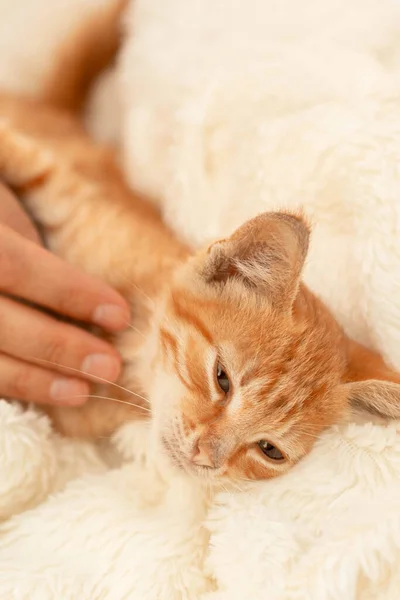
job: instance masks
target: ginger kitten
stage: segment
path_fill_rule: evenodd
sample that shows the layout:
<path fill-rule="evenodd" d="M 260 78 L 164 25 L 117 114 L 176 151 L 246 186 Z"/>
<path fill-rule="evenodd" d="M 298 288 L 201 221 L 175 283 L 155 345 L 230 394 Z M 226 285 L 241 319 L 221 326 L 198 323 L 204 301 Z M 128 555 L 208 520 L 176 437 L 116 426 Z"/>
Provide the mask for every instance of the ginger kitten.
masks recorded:
<path fill-rule="evenodd" d="M 400 377 L 383 363 L 379 356 L 348 339 L 325 305 L 301 283 L 301 273 L 308 249 L 309 229 L 302 217 L 284 213 L 264 213 L 247 222 L 230 237 L 194 254 L 175 238 L 152 207 L 131 193 L 109 151 L 89 140 L 76 118 L 38 102 L 0 95 L 0 177 L 15 188 L 42 229 L 49 247 L 57 254 L 118 288 L 132 302 L 133 327 L 115 337 L 115 344 L 123 356 L 125 368 L 117 387 L 103 382 L 93 386 L 93 396 L 107 396 L 117 401 L 92 398 L 82 407 L 50 407 L 46 409 L 58 430 L 71 436 L 105 436 L 129 418 L 147 418 L 151 407 L 152 428 L 160 451 L 185 472 L 210 479 L 265 479 L 281 474 L 307 454 L 323 430 L 347 417 L 352 404 L 385 417 L 400 417 Z"/>

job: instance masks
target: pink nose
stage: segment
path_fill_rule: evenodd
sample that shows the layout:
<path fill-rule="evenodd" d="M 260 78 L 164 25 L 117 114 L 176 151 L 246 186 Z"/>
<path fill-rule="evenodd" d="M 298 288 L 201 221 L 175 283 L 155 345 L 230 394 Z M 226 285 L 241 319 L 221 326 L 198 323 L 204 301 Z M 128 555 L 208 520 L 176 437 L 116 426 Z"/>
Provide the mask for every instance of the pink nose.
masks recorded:
<path fill-rule="evenodd" d="M 191 461 L 195 464 L 199 466 L 210 467 L 214 469 L 215 465 L 210 455 L 210 447 L 202 444 L 200 440 L 196 445 L 192 456 Z"/>

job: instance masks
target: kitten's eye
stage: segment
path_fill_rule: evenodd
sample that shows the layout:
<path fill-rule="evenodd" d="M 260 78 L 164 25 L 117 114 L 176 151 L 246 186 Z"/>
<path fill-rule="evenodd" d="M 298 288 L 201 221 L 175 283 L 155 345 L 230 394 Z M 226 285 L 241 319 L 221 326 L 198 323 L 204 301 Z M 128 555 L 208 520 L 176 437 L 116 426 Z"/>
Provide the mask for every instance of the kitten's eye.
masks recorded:
<path fill-rule="evenodd" d="M 217 379 L 219 387 L 221 388 L 224 393 L 228 393 L 230 389 L 230 384 L 229 379 L 227 375 L 223 369 L 220 363 L 218 361 L 217 366 Z"/>
<path fill-rule="evenodd" d="M 258 442 L 258 445 L 263 454 L 272 460 L 277 461 L 283 461 L 285 458 L 278 448 L 273 445 L 267 441 L 266 440 L 262 440 Z"/>

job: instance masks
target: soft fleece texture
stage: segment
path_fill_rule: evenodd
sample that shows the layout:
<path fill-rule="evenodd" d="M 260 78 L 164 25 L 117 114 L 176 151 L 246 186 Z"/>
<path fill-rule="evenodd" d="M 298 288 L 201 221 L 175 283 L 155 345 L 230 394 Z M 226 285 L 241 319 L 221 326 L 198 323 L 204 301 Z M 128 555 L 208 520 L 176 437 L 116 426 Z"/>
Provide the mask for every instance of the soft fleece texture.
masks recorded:
<path fill-rule="evenodd" d="M 254 212 L 282 204 L 303 204 L 317 223 L 306 280 L 331 303 L 352 333 L 378 347 L 400 368 L 399 322 L 400 260 L 399 214 L 400 112 L 398 71 L 398 9 L 386 1 L 302 2 L 283 0 L 136 0 L 128 20 L 128 39 L 118 72 L 104 80 L 92 105 L 92 124 L 99 137 L 116 136 L 108 120 L 107 89 L 116 80 L 122 106 L 123 152 L 127 173 L 136 186 L 161 198 L 169 221 L 193 243 L 225 233 Z M 329 431 L 317 444 L 312 454 L 288 475 L 277 480 L 224 491 L 209 499 L 194 481 L 161 470 L 152 450 L 146 424 L 128 424 L 100 447 L 57 438 L 46 419 L 33 409 L 24 412 L 17 404 L 0 403 L 0 555 L 0 597 L 4 600 L 247 600 L 266 596 L 270 600 L 398 600 L 400 591 L 400 442 L 398 422 L 387 425 L 353 424 Z M 68 27 L 73 27 L 84 10 L 93 10 L 98 0 L 0 0 L 1 86 L 37 94 L 52 55 Z"/>
<path fill-rule="evenodd" d="M 123 134 L 126 174 L 137 187 L 160 200 L 169 223 L 191 243 L 202 243 L 227 234 L 255 213 L 278 208 L 301 206 L 316 225 L 305 281 L 327 301 L 352 335 L 377 348 L 400 369 L 400 201 L 400 1 L 394 0 L 137 0 L 130 12 L 128 28 L 132 33 L 123 53 L 119 76 L 124 105 Z"/>

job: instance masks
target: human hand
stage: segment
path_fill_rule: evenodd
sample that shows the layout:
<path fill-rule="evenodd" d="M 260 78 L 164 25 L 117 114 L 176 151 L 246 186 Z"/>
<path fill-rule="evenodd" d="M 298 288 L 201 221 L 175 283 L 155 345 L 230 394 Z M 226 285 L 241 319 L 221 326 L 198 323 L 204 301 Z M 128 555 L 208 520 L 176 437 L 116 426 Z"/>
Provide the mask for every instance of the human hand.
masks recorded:
<path fill-rule="evenodd" d="M 111 332 L 125 329 L 130 319 L 129 306 L 117 292 L 100 281 L 80 271 L 44 249 L 40 244 L 38 233 L 12 193 L 0 183 L 0 397 L 17 398 L 28 402 L 76 405 L 86 402 L 89 391 L 88 381 L 98 378 L 112 382 L 116 380 L 120 372 L 121 362 L 119 355 L 110 345 L 78 327 L 62 322 L 42 312 L 39 307 L 49 309 L 55 313 L 77 320 L 97 325 Z M 25 301 L 35 304 L 38 310 L 26 305 Z"/>

